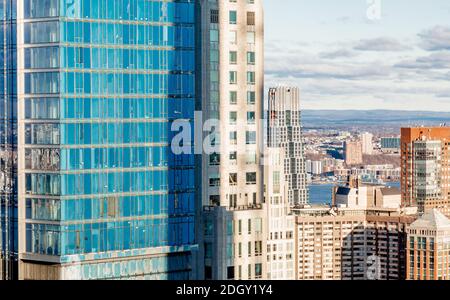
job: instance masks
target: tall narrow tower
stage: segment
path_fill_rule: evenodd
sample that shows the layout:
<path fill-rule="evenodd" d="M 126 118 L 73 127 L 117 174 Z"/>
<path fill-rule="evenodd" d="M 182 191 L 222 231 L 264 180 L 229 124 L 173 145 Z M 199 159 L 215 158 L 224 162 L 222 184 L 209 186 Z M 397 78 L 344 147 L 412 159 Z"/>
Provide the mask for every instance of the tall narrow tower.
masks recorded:
<path fill-rule="evenodd" d="M 255 279 L 263 277 L 264 248 L 265 239 L 263 230 L 264 214 L 262 207 L 264 201 L 263 184 L 263 170 L 261 162 L 261 152 L 263 140 L 263 97 L 264 72 L 263 7 L 261 0 L 247 1 L 236 1 L 222 0 L 212 1 L 202 0 L 201 5 L 201 12 L 198 16 L 201 30 L 201 57 L 202 71 L 201 78 L 197 81 L 201 95 L 202 108 L 204 121 L 216 125 L 205 133 L 206 138 L 205 143 L 211 150 L 203 156 L 202 167 L 202 195 L 205 212 L 205 278 L 210 279 Z"/>
<path fill-rule="evenodd" d="M 279 147 L 283 148 L 285 153 L 284 168 L 285 175 L 288 186 L 288 198 L 291 205 L 307 204 L 309 200 L 307 184 L 307 178 L 302 131 L 301 120 L 301 109 L 299 91 L 298 87 L 278 87 L 269 89 L 268 140 L 269 147 Z"/>

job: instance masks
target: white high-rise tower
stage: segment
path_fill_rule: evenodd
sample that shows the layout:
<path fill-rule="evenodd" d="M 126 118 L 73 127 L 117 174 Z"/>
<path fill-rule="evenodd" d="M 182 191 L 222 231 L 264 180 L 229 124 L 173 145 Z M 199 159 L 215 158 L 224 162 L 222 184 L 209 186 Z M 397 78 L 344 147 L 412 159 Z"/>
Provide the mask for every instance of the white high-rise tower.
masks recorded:
<path fill-rule="evenodd" d="M 278 87 L 269 89 L 268 138 L 268 143 L 270 147 L 282 147 L 285 151 L 285 158 L 284 167 L 286 180 L 288 184 L 288 198 L 291 205 L 296 205 L 307 204 L 309 200 L 307 184 L 307 179 L 301 121 L 301 115 L 299 91 L 298 87 Z"/>

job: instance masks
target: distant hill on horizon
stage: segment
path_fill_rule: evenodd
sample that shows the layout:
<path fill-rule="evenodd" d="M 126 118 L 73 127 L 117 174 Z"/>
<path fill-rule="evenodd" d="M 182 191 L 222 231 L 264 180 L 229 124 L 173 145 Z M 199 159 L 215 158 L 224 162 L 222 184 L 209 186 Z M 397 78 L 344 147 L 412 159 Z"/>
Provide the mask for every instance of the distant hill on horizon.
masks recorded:
<path fill-rule="evenodd" d="M 368 126 L 379 125 L 408 126 L 434 125 L 437 126 L 444 123 L 450 125 L 450 112 L 417 111 L 383 110 L 304 110 L 302 113 L 303 126 L 307 127 L 326 126 L 332 125 L 341 126 L 353 126 L 364 125 Z"/>

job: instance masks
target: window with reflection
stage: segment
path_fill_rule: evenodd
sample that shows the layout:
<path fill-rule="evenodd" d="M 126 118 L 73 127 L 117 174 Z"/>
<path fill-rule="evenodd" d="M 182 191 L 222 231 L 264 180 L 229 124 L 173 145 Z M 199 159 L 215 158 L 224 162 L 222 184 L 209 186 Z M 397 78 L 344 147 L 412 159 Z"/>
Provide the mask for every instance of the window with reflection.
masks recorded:
<path fill-rule="evenodd" d="M 59 98 L 29 98 L 25 100 L 25 117 L 28 119 L 59 119 Z"/>
<path fill-rule="evenodd" d="M 59 0 L 24 0 L 23 4 L 24 10 L 24 18 L 35 18 L 54 17 L 58 16 L 59 6 Z"/>
<path fill-rule="evenodd" d="M 25 68 L 30 69 L 44 69 L 59 68 L 59 51 L 57 47 L 39 47 L 37 48 L 27 48 L 23 51 L 25 51 Z"/>
<path fill-rule="evenodd" d="M 24 43 L 29 44 L 52 43 L 59 42 L 59 22 L 55 21 L 47 21 L 45 22 L 32 22 L 24 24 Z"/>
<path fill-rule="evenodd" d="M 59 74 L 55 72 L 45 72 L 43 73 L 29 73 L 25 74 L 25 93 L 30 94 L 55 94 L 59 92 Z"/>

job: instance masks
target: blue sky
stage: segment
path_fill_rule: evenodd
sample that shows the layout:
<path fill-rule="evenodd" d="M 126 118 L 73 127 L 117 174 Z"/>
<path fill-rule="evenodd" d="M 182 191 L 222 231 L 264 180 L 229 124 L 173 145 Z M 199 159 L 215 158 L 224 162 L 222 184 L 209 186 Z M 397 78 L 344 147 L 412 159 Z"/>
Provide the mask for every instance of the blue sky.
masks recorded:
<path fill-rule="evenodd" d="M 450 111 L 450 0 L 343 0 L 264 0 L 265 11 L 266 73 L 266 87 L 282 84 L 298 85 L 302 91 L 302 99 L 305 109 L 393 109 Z M 379 19 L 377 17 L 377 10 L 369 10 L 375 1 L 380 2 Z M 375 18 L 368 19 L 368 11 L 374 13 Z"/>

